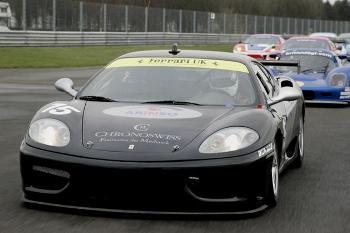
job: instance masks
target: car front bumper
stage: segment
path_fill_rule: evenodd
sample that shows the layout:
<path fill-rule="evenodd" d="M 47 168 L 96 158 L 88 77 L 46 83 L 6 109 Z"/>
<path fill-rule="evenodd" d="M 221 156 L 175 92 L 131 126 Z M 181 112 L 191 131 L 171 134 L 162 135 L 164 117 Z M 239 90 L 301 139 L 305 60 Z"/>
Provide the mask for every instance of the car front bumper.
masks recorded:
<path fill-rule="evenodd" d="M 173 214 L 242 214 L 262 211 L 268 207 L 264 204 L 267 171 L 272 160 L 271 154 L 253 161 L 246 158 L 257 155 L 246 155 L 236 158 L 217 159 L 200 161 L 148 163 L 105 161 L 93 159 L 79 158 L 57 153 L 45 151 L 25 145 L 21 149 L 20 155 L 22 179 L 24 196 L 24 201 L 36 204 L 78 209 L 128 213 Z"/>

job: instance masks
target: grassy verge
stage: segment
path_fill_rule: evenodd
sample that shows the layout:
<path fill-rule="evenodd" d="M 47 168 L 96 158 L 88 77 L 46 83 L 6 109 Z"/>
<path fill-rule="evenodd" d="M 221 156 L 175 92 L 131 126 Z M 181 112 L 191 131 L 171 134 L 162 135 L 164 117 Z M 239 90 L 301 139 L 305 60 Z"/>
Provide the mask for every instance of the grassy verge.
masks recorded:
<path fill-rule="evenodd" d="M 134 51 L 160 49 L 170 49 L 171 46 L 110 46 L 106 47 L 98 46 L 87 46 L 85 47 L 45 47 L 33 48 L 29 47 L 21 48 L 0 48 L 0 68 L 48 68 L 71 67 L 79 67 L 98 66 L 105 65 L 115 58 L 123 54 Z M 229 45 L 199 45 L 197 46 L 180 46 L 181 49 L 208 50 L 230 52 L 233 46 Z"/>

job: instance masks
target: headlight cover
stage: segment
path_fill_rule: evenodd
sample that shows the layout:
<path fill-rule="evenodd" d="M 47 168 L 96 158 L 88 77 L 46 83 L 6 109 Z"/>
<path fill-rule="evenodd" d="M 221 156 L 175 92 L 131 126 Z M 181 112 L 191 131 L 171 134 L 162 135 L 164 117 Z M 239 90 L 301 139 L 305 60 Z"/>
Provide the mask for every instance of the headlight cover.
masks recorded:
<path fill-rule="evenodd" d="M 70 138 L 70 132 L 68 127 L 62 122 L 58 120 L 46 118 L 47 119 L 42 119 L 38 120 L 31 124 L 29 130 L 29 134 L 30 138 L 39 143 L 50 146 L 59 147 L 63 147 L 69 144 Z"/>
<path fill-rule="evenodd" d="M 341 73 L 337 73 L 332 75 L 330 81 L 330 85 L 336 87 L 345 87 L 346 83 L 346 74 Z"/>
<path fill-rule="evenodd" d="M 257 132 L 251 129 L 244 127 L 229 127 L 231 128 L 226 128 L 218 131 L 207 138 L 201 145 L 199 149 L 199 152 L 204 154 L 219 153 L 234 151 L 245 148 L 255 143 L 260 138 Z"/>

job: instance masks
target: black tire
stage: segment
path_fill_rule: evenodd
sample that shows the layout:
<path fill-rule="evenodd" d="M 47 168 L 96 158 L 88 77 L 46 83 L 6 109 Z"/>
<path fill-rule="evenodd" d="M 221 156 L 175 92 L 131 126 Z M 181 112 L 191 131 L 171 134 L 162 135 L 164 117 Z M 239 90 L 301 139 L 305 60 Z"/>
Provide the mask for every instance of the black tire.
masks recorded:
<path fill-rule="evenodd" d="M 304 122 L 302 118 L 300 120 L 300 130 L 296 144 L 295 153 L 295 158 L 292 163 L 291 166 L 294 168 L 298 168 L 302 167 L 304 158 Z"/>
<path fill-rule="evenodd" d="M 266 191 L 265 202 L 269 207 L 273 207 L 277 205 L 279 193 L 279 154 L 278 152 L 276 143 L 274 143 L 275 151 L 271 162 L 270 162 L 266 172 L 266 185 L 265 189 Z"/>

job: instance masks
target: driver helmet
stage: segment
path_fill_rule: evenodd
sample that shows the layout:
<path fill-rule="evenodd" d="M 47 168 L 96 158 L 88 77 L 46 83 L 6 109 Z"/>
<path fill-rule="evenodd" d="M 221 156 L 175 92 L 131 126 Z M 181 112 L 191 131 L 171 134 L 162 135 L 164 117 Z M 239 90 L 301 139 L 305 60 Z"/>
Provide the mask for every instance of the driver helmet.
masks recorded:
<path fill-rule="evenodd" d="M 209 79 L 209 85 L 211 89 L 218 90 L 222 91 L 233 97 L 234 96 L 236 95 L 238 88 L 238 79 L 237 74 L 236 72 L 232 72 L 230 76 L 211 76 Z"/>

